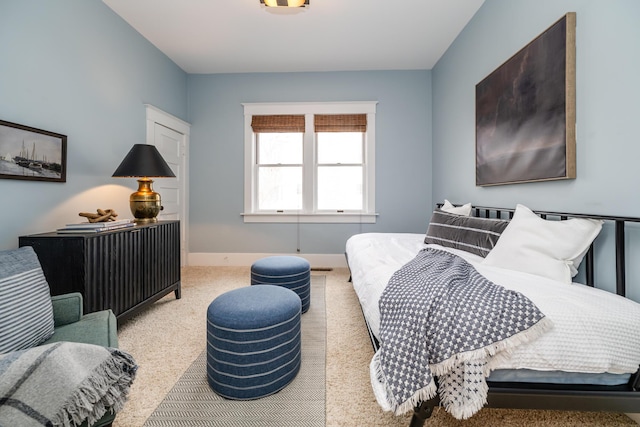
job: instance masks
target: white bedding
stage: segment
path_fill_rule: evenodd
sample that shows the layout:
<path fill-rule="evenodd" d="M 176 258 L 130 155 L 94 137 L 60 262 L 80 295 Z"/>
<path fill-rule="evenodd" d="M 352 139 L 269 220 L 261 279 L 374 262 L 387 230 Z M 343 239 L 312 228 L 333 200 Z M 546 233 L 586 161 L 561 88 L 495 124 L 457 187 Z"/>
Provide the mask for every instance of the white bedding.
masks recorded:
<path fill-rule="evenodd" d="M 540 338 L 528 344 L 520 346 L 507 358 L 501 358 L 491 369 L 528 369 L 542 371 L 563 371 L 567 372 L 627 374 L 636 372 L 640 364 L 640 304 L 612 293 L 575 283 L 569 285 L 534 275 L 483 265 L 481 257 L 463 251 L 431 245 L 463 257 L 482 274 L 495 283 L 519 292 L 534 302 L 543 313 L 553 321 L 554 327 Z M 351 237 L 346 244 L 346 252 L 352 277 L 353 285 L 373 334 L 378 338 L 380 319 L 378 301 L 392 274 L 411 259 L 425 246 L 423 234 L 393 233 L 363 233 Z"/>

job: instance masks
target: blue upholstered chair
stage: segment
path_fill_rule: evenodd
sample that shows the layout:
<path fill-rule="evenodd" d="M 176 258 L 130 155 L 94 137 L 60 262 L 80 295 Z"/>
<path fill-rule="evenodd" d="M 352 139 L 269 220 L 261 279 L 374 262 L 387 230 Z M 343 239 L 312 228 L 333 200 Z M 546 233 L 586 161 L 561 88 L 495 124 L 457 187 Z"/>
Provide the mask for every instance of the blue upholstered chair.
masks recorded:
<path fill-rule="evenodd" d="M 49 287 L 34 249 L 27 246 L 16 249 L 0 251 L 0 337 L 10 337 L 6 340 L 0 341 L 0 353 L 26 349 L 34 346 L 63 341 L 77 342 L 117 348 L 118 344 L 116 317 L 111 310 L 83 314 L 83 296 L 79 293 L 72 293 L 51 297 Z M 110 426 L 117 415 L 108 410 L 105 415 L 92 426 L 96 427 Z M 81 426 L 87 426 L 86 420 Z"/>

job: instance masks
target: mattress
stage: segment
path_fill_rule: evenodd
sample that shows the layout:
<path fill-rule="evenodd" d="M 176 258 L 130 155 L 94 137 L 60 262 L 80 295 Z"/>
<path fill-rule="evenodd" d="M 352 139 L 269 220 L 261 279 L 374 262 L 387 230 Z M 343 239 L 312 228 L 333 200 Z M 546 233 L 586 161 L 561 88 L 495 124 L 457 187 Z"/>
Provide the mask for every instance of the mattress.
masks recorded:
<path fill-rule="evenodd" d="M 576 283 L 569 285 L 530 274 L 483 265 L 483 258 L 464 251 L 433 245 L 429 245 L 461 256 L 470 263 L 483 275 L 498 284 L 521 293 L 531 299 L 554 324 L 552 330 L 533 342 L 520 346 L 509 356 L 491 367 L 493 371 L 488 381 L 559 383 L 572 384 L 619 385 L 628 382 L 631 374 L 637 371 L 640 364 L 640 330 L 632 325 L 640 325 L 640 304 L 611 293 Z M 346 244 L 346 254 L 351 272 L 354 289 L 359 299 L 366 320 L 374 336 L 379 337 L 380 314 L 378 307 L 378 300 L 393 273 L 416 256 L 419 251 L 427 246 L 424 242 L 424 234 L 398 233 L 363 233 L 351 237 Z"/>

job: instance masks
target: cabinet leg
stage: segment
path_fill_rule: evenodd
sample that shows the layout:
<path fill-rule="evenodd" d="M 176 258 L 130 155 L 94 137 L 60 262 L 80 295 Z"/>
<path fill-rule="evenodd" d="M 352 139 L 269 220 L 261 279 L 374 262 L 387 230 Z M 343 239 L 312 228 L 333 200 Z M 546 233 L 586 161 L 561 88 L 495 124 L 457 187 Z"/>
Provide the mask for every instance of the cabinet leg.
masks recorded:
<path fill-rule="evenodd" d="M 181 297 L 181 287 L 179 283 L 178 286 L 175 290 L 174 292 L 176 299 L 180 299 Z"/>

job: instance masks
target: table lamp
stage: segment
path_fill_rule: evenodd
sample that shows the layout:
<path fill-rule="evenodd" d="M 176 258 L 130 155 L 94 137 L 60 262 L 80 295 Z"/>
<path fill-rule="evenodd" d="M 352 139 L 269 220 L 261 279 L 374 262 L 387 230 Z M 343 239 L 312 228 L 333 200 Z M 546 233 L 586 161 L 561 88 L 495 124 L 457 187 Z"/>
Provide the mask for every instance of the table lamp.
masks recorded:
<path fill-rule="evenodd" d="M 139 186 L 137 191 L 131 194 L 130 199 L 130 208 L 137 224 L 141 224 L 157 222 L 157 216 L 162 209 L 160 193 L 154 192 L 152 186 L 153 182 L 152 177 L 175 177 L 174 173 L 162 157 L 155 146 L 146 144 L 135 144 L 112 175 L 114 177 L 138 177 Z"/>

